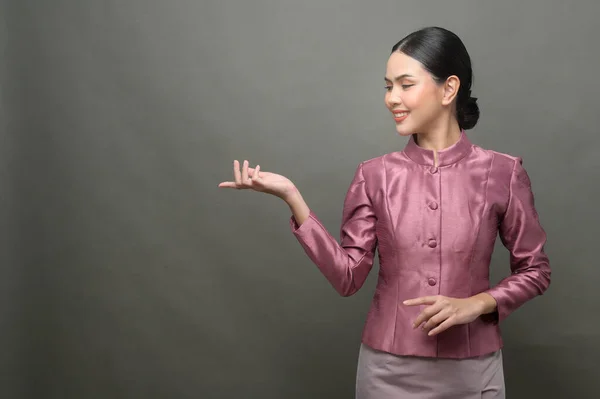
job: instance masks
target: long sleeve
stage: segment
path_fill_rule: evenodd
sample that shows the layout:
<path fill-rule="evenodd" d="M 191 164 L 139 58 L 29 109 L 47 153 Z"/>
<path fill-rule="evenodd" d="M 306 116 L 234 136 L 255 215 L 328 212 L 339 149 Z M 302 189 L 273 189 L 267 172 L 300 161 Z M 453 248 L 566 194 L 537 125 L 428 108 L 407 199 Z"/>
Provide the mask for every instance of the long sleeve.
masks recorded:
<path fill-rule="evenodd" d="M 515 163 L 511 178 L 509 200 L 506 211 L 500 223 L 500 237 L 504 245 L 510 252 L 510 260 L 511 274 L 486 292 L 494 297 L 497 302 L 496 321 L 501 321 L 526 302 L 536 296 L 544 293 L 550 284 L 551 271 L 548 258 L 544 251 L 544 246 L 546 242 L 546 235 L 539 221 L 538 214 L 534 205 L 534 198 L 529 177 L 526 171 L 522 166 L 522 159 L 518 158 Z"/>
<path fill-rule="evenodd" d="M 357 292 L 364 283 L 373 265 L 374 255 L 377 244 L 376 231 L 376 217 L 370 200 L 367 194 L 363 172 L 362 162 L 357 168 L 353 179 L 345 197 L 340 232 L 340 243 L 327 231 L 312 210 L 308 218 L 299 227 L 293 215 L 290 220 L 290 225 L 293 233 L 309 257 L 340 295 L 349 296 Z"/>

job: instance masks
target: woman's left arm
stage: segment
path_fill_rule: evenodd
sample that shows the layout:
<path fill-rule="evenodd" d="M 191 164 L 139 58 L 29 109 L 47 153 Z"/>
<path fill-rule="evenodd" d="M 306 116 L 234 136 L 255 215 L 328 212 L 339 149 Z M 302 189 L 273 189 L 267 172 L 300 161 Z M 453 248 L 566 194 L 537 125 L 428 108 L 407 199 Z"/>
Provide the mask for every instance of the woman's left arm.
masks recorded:
<path fill-rule="evenodd" d="M 550 285 L 551 271 L 548 258 L 544 250 L 544 246 L 546 242 L 546 234 L 540 223 L 534 203 L 534 198 L 529 177 L 526 171 L 522 166 L 522 158 L 516 158 L 510 184 L 510 193 L 508 205 L 500 226 L 500 237 L 504 245 L 510 252 L 510 261 L 511 275 L 502 280 L 495 286 L 485 291 L 495 299 L 497 304 L 496 317 L 497 322 L 504 320 L 507 316 L 529 300 L 544 293 Z"/>

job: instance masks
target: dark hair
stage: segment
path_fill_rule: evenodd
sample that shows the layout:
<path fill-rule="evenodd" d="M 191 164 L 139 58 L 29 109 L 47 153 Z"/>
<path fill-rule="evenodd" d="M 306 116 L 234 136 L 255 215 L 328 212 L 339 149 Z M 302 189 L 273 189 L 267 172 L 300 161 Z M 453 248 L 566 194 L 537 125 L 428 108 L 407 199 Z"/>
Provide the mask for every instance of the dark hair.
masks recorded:
<path fill-rule="evenodd" d="M 410 34 L 393 46 L 392 53 L 401 52 L 421 63 L 427 71 L 433 75 L 435 81 L 440 84 L 446 81 L 449 76 L 454 75 L 460 79 L 460 85 L 456 100 L 457 118 L 460 129 L 470 129 L 475 126 L 479 118 L 479 108 L 477 104 L 477 98 L 471 97 L 472 71 L 470 57 L 463 43 L 457 35 L 450 31 L 439 27 L 427 27 Z"/>

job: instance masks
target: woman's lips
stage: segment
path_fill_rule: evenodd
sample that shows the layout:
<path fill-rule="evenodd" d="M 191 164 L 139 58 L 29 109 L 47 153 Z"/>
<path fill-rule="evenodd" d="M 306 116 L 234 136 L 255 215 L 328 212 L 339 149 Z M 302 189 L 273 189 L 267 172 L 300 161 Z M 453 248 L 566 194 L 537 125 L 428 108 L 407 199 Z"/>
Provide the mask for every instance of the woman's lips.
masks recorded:
<path fill-rule="evenodd" d="M 394 120 L 397 122 L 395 123 L 399 123 L 403 121 L 408 117 L 409 113 L 410 112 L 405 111 L 401 111 L 399 112 L 393 112 Z"/>

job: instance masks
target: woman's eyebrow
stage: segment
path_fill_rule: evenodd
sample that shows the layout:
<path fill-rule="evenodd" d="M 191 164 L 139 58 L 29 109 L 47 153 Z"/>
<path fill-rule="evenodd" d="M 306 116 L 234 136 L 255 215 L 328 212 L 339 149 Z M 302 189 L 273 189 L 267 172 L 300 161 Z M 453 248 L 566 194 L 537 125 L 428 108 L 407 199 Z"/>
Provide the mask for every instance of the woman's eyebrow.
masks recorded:
<path fill-rule="evenodd" d="M 403 74 L 394 78 L 394 81 L 399 81 L 403 79 L 403 78 L 410 77 L 414 77 L 413 75 L 407 74 Z M 384 76 L 384 80 L 386 81 L 390 81 L 392 80 Z"/>

